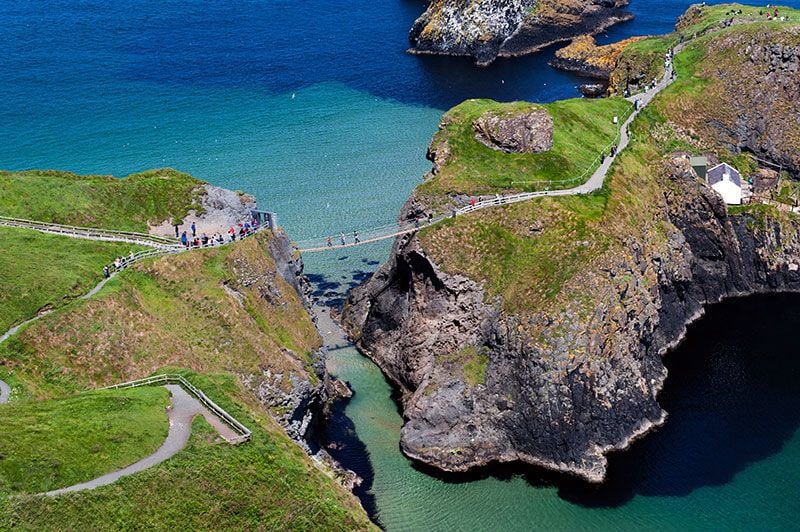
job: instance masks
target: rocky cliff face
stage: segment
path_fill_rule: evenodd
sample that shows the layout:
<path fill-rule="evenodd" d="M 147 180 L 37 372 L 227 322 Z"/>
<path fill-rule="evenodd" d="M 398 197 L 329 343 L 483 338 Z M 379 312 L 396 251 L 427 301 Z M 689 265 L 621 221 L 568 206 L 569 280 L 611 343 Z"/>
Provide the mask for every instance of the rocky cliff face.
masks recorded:
<path fill-rule="evenodd" d="M 587 35 L 576 38 L 567 46 L 558 50 L 549 64 L 555 68 L 576 73 L 580 75 L 599 79 L 608 80 L 616 67 L 620 57 L 627 46 L 643 38 L 635 37 L 607 45 L 598 46 L 593 37 Z"/>
<path fill-rule="evenodd" d="M 345 321 L 361 347 L 400 388 L 405 419 L 401 444 L 406 455 L 446 471 L 462 471 L 496 462 L 521 461 L 579 475 L 591 481 L 603 480 L 608 450 L 625 448 L 631 440 L 666 418 L 656 399 L 667 374 L 660 357 L 681 338 L 688 323 L 702 314 L 705 305 L 728 297 L 763 291 L 800 290 L 800 225 L 796 221 L 763 215 L 730 215 L 717 195 L 698 180 L 686 163 L 669 163 L 659 179 L 662 192 L 658 224 L 665 232 L 658 235 L 648 233 L 627 239 L 612 259 L 604 260 L 582 279 L 593 305 L 588 313 L 571 306 L 553 315 L 544 311 L 523 317 L 503 312 L 501 301 L 488 299 L 483 287 L 467 277 L 445 273 L 431 260 L 416 235 L 398 239 L 390 260 L 367 283 L 352 293 L 345 311 Z"/>
<path fill-rule="evenodd" d="M 427 9 L 415 23 L 410 32 L 411 52 L 469 56 L 475 58 L 479 64 L 490 64 L 496 57 L 519 55 L 535 51 L 555 42 L 561 42 L 582 34 L 594 34 L 620 21 L 629 20 L 633 16 L 621 9 L 628 4 L 626 0 L 431 0 Z"/>

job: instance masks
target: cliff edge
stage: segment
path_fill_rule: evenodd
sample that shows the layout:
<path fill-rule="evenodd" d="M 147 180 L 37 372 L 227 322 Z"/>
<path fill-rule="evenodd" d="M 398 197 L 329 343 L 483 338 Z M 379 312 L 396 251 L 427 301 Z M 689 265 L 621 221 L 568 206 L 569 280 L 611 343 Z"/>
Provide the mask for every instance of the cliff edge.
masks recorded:
<path fill-rule="evenodd" d="M 800 290 L 800 220 L 785 206 L 767 203 L 730 207 L 691 169 L 685 154 L 711 151 L 749 175 L 756 165 L 744 151 L 783 166 L 786 178 L 800 175 L 797 138 L 784 127 L 800 110 L 800 94 L 789 80 L 800 64 L 800 33 L 795 25 L 762 22 L 721 27 L 695 39 L 674 59 L 679 76 L 632 124 L 632 143 L 618 158 L 601 193 L 585 196 L 551 197 L 475 212 L 397 239 L 389 261 L 348 299 L 343 319 L 361 349 L 377 363 L 400 390 L 405 423 L 400 438 L 406 455 L 445 471 L 464 471 L 498 462 L 520 461 L 602 482 L 608 451 L 624 448 L 667 418 L 656 398 L 667 376 L 661 357 L 682 338 L 687 324 L 701 315 L 706 304 L 758 292 Z M 467 145 L 458 134 L 464 111 L 458 107 L 446 116 L 430 152 L 435 169 L 406 205 L 401 216 L 409 217 L 467 201 L 470 194 L 507 191 L 508 181 L 490 179 L 476 171 L 495 155 Z M 553 150 L 501 163 L 517 165 L 535 177 L 555 172 L 546 161 L 571 152 L 557 108 L 552 106 L 555 126 Z M 752 114 L 758 109 L 781 109 L 784 116 L 767 123 Z M 699 8 L 712 18 L 729 7 Z M 596 111 L 597 102 L 584 102 L 586 114 Z"/>

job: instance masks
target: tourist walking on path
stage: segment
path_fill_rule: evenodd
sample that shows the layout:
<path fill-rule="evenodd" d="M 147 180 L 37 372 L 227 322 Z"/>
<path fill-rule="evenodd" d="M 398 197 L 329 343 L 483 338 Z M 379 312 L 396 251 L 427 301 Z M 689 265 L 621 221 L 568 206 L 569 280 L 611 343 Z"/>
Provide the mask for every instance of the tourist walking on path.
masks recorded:
<path fill-rule="evenodd" d="M 327 238 L 327 247 L 332 247 L 332 237 L 329 235 Z"/>
<path fill-rule="evenodd" d="M 103 274 L 106 279 L 110 278 L 110 271 L 107 265 L 103 267 Z"/>
<path fill-rule="evenodd" d="M 354 233 L 354 241 L 356 244 L 360 243 L 360 241 L 359 237 L 358 232 L 354 230 L 353 235 Z"/>
<path fill-rule="evenodd" d="M 189 246 L 187 233 L 188 232 L 184 231 L 181 236 L 181 241 L 182 245 L 186 247 L 188 249 Z"/>
<path fill-rule="evenodd" d="M 196 226 L 194 222 L 192 222 L 191 227 L 192 236 L 195 237 L 196 237 Z"/>
<path fill-rule="evenodd" d="M 179 236 L 179 227 L 176 223 L 174 226 L 175 233 L 175 237 L 178 238 Z"/>
<path fill-rule="evenodd" d="M 344 246 L 346 245 L 346 240 L 345 236 L 343 232 L 341 232 L 340 235 L 341 245 Z"/>

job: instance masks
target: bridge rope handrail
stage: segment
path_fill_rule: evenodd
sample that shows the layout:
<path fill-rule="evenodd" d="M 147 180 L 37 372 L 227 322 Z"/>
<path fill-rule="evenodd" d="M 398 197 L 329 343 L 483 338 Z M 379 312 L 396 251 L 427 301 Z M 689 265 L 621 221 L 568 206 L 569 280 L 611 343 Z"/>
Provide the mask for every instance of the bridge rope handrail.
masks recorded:
<path fill-rule="evenodd" d="M 440 222 L 447 218 L 470 213 L 484 208 L 515 203 L 538 197 L 586 194 L 601 187 L 610 166 L 604 169 L 599 183 L 592 183 L 595 173 L 603 169 L 603 156 L 617 143 L 623 144 L 610 159 L 615 160 L 618 153 L 627 146 L 629 138 L 626 129 L 642 109 L 664 88 L 670 84 L 673 78 L 673 66 L 671 62 L 666 68 L 662 77 L 650 90 L 625 98 L 633 104 L 626 108 L 623 119 L 618 119 L 619 126 L 612 140 L 593 160 L 581 175 L 563 180 L 510 181 L 512 184 L 545 185 L 549 186 L 543 191 L 534 191 L 501 195 L 497 194 L 494 198 L 476 201 L 466 206 L 452 209 L 451 216 L 440 215 L 435 218 L 399 221 L 392 224 L 375 227 L 359 231 L 360 242 L 355 242 L 353 233 L 345 234 L 345 238 L 352 238 L 353 242 L 339 244 L 338 237 L 316 238 L 295 242 L 296 248 L 301 252 L 314 252 L 346 248 L 399 236 Z M 548 187 L 555 185 L 577 184 L 571 188 L 559 188 L 551 190 Z M 337 244 L 328 243 L 327 239 L 336 240 Z M 677 52 L 684 47 L 680 45 L 673 50 Z M 594 188 L 587 187 L 590 183 Z M 626 136 L 622 137 L 625 130 Z"/>

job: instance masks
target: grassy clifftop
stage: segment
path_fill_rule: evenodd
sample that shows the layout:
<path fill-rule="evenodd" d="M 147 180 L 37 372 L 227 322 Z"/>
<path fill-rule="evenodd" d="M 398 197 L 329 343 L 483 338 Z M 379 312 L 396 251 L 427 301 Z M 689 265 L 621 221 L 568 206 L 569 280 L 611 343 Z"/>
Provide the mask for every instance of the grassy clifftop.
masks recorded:
<path fill-rule="evenodd" d="M 6 372 L 13 375 L 12 380 L 33 397 L 53 397 L 63 393 L 145 376 L 165 365 L 187 366 L 197 371 L 258 374 L 265 369 L 288 376 L 291 372 L 306 374 L 310 365 L 310 354 L 320 347 L 321 341 L 296 292 L 279 276 L 267 249 L 272 235 L 263 233 L 234 245 L 166 257 L 139 264 L 112 279 L 98 296 L 89 300 L 74 302 L 34 323 L 0 346 Z"/>
<path fill-rule="evenodd" d="M 12 385 L 12 402 L 0 406 L 0 455 L 12 458 L 0 460 L 0 529 L 34 530 L 147 528 L 356 530 L 374 528 L 354 497 L 335 480 L 335 472 L 312 461 L 277 422 L 311 399 L 320 379 L 312 368 L 321 340 L 289 273 L 296 266 L 277 263 L 272 253 L 292 255 L 283 236 L 265 232 L 235 244 L 139 262 L 116 276 L 89 300 L 75 298 L 99 281 L 102 265 L 117 255 L 130 253 L 132 246 L 67 239 L 19 229 L 3 229 L 0 244 L 0 322 L 18 322 L 45 306 L 55 309 L 0 344 L 0 378 Z M 200 181 L 174 171 L 154 171 L 122 179 L 43 172 L 0 174 L 0 214 L 85 225 L 145 230 L 148 222 L 176 216 L 198 206 Z M 197 419 L 190 446 L 165 463 L 102 488 L 56 497 L 40 497 L 27 494 L 84 481 L 137 460 L 164 442 L 166 393 L 163 387 L 112 394 L 89 392 L 91 388 L 166 371 L 180 372 L 254 432 L 252 442 L 238 446 L 222 445 L 206 422 Z M 19 204 L 8 198 L 22 193 Z"/>
<path fill-rule="evenodd" d="M 0 483 L 0 528 L 28 530 L 112 530 L 140 528 L 159 530 L 178 529 L 211 530 L 233 529 L 348 530 L 374 529 L 355 499 L 313 464 L 298 446 L 291 442 L 275 424 L 258 401 L 238 384 L 232 375 L 200 375 L 183 371 L 185 376 L 202 389 L 217 403 L 253 430 L 253 441 L 239 447 L 216 443 L 215 431 L 201 418 L 195 419 L 189 446 L 171 459 L 155 467 L 122 479 L 111 485 L 57 497 L 23 496 L 5 497 Z"/>
<path fill-rule="evenodd" d="M 657 183 L 665 155 L 678 149 L 693 152 L 716 151 L 721 159 L 734 163 L 746 173 L 754 165 L 751 159 L 737 152 L 741 147 L 791 164 L 800 152 L 797 130 L 787 125 L 796 114 L 790 86 L 765 91 L 760 82 L 781 73 L 770 58 L 758 53 L 758 46 L 768 51 L 775 42 L 783 50 L 800 42 L 800 18 L 794 11 L 778 8 L 796 22 L 777 22 L 758 19 L 758 9 L 727 5 L 705 8 L 708 17 L 696 17 L 685 27 L 702 34 L 674 59 L 678 80 L 662 92 L 632 125 L 632 143 L 615 161 L 603 190 L 588 196 L 548 198 L 487 210 L 452 219 L 421 232 L 420 239 L 424 249 L 446 272 L 463 274 L 485 284 L 487 297 L 501 296 L 506 311 L 523 314 L 546 309 L 555 313 L 569 304 L 591 311 L 591 295 L 585 290 L 592 272 L 611 265 L 626 250 L 625 241 L 636 237 L 660 246 L 667 234 L 659 221 L 662 191 Z M 472 144 L 469 135 L 471 116 L 460 105 L 446 115 L 444 130 L 432 141 L 435 147 L 442 136 L 458 139 L 470 149 L 453 142 L 455 155 L 446 161 L 436 177 L 420 186 L 417 193 L 423 201 L 434 205 L 453 193 L 508 192 L 519 190 L 508 183 L 509 167 L 516 172 L 516 179 L 561 179 L 576 172 L 567 162 L 588 160 L 608 138 L 604 119 L 616 105 L 613 98 L 600 103 L 567 101 L 567 108 L 579 115 L 570 122 L 577 127 L 548 153 L 533 156 L 553 164 L 520 164 L 520 158 L 497 152 L 484 152 Z M 675 35 L 638 41 L 625 49 L 658 50 L 679 38 Z M 727 12 L 741 8 L 754 21 L 719 27 Z M 773 118 L 767 130 L 747 129 L 742 123 L 759 124 L 759 112 Z M 550 108 L 555 120 L 563 103 L 556 102 Z M 596 124 L 601 129 L 586 128 L 587 138 L 580 129 L 587 124 Z M 466 109 L 473 110 L 478 105 L 469 101 Z M 770 139 L 781 138 L 781 143 L 770 143 Z M 429 199 L 434 191 L 440 198 Z"/>
<path fill-rule="evenodd" d="M 87 481 L 128 465 L 154 452 L 163 442 L 168 430 L 168 422 L 165 408 L 169 403 L 167 390 L 159 388 L 93 392 L 58 400 L 15 402 L 3 407 L 0 419 L 0 433 L 8 436 L 0 440 L 0 495 L 5 491 L 16 493 L 39 493 Z"/>
<path fill-rule="evenodd" d="M 201 209 L 200 201 L 204 192 L 202 188 L 203 182 L 187 174 L 171 169 L 157 169 L 130 175 L 122 179 L 111 176 L 86 176 L 56 171 L 38 171 L 0 172 L 0 215 L 65 224 L 146 232 L 150 223 L 158 223 L 170 219 L 180 221 L 191 210 Z"/>
<path fill-rule="evenodd" d="M 469 100 L 450 110 L 442 120 L 440 129 L 432 141 L 430 151 L 439 169 L 416 190 L 419 197 L 433 201 L 436 197 L 459 194 L 478 195 L 511 191 L 538 190 L 547 186 L 543 181 L 552 180 L 551 189 L 568 188 L 582 183 L 577 178 L 583 175 L 585 181 L 599 162 L 599 154 L 613 142 L 619 127 L 613 124 L 613 116 L 624 117 L 632 108 L 630 103 L 620 98 L 599 100 L 574 99 L 540 105 L 523 102 L 500 103 L 489 100 Z M 507 153 L 491 149 L 477 140 L 472 122 L 485 113 L 523 112 L 540 106 L 547 110 L 553 121 L 553 145 L 550 150 L 539 153 Z"/>
<path fill-rule="evenodd" d="M 101 242 L 51 235 L 28 230 L 0 227 L 0 239 L 2 250 L 0 254 L 0 331 L 5 332 L 8 328 L 33 316 L 40 310 L 57 308 L 86 293 L 102 279 L 102 268 L 119 256 L 124 256 L 144 248 L 124 243 Z"/>

